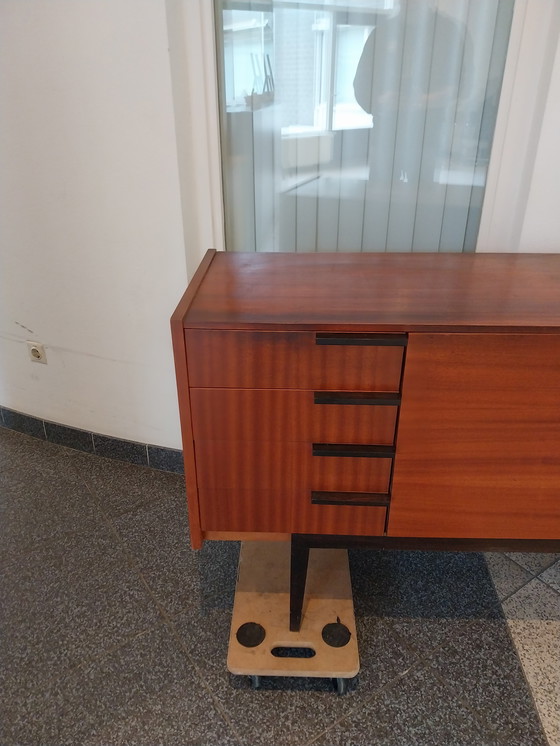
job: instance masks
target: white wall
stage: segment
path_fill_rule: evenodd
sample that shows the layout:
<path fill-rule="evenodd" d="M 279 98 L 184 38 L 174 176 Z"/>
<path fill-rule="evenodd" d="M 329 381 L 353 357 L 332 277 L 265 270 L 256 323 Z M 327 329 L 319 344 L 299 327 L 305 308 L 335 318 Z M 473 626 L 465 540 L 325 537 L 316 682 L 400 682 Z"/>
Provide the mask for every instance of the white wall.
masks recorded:
<path fill-rule="evenodd" d="M 35 416 L 113 436 L 177 448 L 181 447 L 168 319 L 186 284 L 185 249 L 191 272 L 207 245 L 220 246 L 223 239 L 215 103 L 212 90 L 211 3 L 201 0 L 0 0 L 0 404 Z M 560 167 L 560 56 L 557 52 L 541 125 L 539 114 L 536 155 L 528 168 L 526 210 L 521 212 L 520 250 L 560 251 L 560 215 L 556 177 Z M 502 210 L 492 209 L 492 232 L 486 250 L 508 250 L 513 210 L 517 212 L 519 186 L 509 186 L 508 168 L 518 172 L 514 157 L 502 163 L 499 196 Z M 29 362 L 25 341 L 41 341 L 47 348 L 48 366 Z M 533 4 L 524 3 L 538 24 L 544 22 Z M 556 1 L 547 0 L 551 15 L 557 12 Z M 524 18 L 519 30 L 531 28 Z M 540 52 L 534 42 L 528 54 Z M 520 90 L 513 75 L 512 90 Z"/>
<path fill-rule="evenodd" d="M 41 418 L 114 436 L 179 448 L 180 440 L 168 318 L 187 284 L 165 10 L 165 3 L 152 0 L 28 0 L 0 1 L 0 332 L 0 404 Z M 39 341 L 46 346 L 48 366 L 29 362 L 25 340 Z"/>

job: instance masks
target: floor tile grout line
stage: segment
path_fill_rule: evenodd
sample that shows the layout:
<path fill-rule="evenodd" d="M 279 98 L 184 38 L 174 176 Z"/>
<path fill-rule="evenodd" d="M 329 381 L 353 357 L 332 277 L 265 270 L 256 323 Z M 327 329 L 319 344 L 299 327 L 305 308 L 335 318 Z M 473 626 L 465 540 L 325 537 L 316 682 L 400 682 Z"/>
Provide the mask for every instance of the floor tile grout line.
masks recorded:
<path fill-rule="evenodd" d="M 528 570 L 503 552 L 502 554 L 523 569 L 530 573 L 531 577 L 521 586 L 510 594 L 502 598 L 498 598 L 501 605 L 507 633 L 511 643 L 512 647 L 516 654 L 529 695 L 541 726 L 542 731 L 547 743 L 549 742 L 548 735 L 545 728 L 540 709 L 537 704 L 534 689 L 528 679 L 523 660 L 513 636 L 510 622 L 515 620 L 507 616 L 504 606 L 505 602 L 511 598 L 535 580 L 540 580 L 545 586 L 556 590 L 546 582 L 541 580 L 539 575 L 534 575 Z M 495 582 L 489 567 L 488 568 L 493 583 Z M 550 568 L 545 568 L 541 573 L 545 571 Z M 549 566 L 552 567 L 555 563 Z"/>
<path fill-rule="evenodd" d="M 163 604 L 159 600 L 144 576 L 135 557 L 126 545 L 117 528 L 110 517 L 101 509 L 102 514 L 112 533 L 117 540 L 127 558 L 129 566 L 137 573 L 148 595 L 154 603 L 163 622 L 175 642 L 180 648 L 187 659 L 200 683 L 208 693 L 217 711 L 238 743 L 242 744 L 243 740 L 237 731 L 227 712 L 222 707 L 220 702 L 205 680 L 198 666 L 190 654 L 177 631 L 174 623 Z"/>
<path fill-rule="evenodd" d="M 527 678 L 522 660 L 512 635 L 509 620 L 506 616 L 502 606 L 503 602 L 497 597 L 498 601 L 502 607 L 503 617 L 497 620 L 504 623 L 512 648 L 515 652 L 528 690 L 544 736 L 548 741 L 548 737 L 543 724 L 540 711 L 535 700 L 533 688 Z M 429 666 L 437 674 L 441 681 L 445 681 L 441 675 L 430 664 L 434 654 L 441 650 L 445 647 L 446 642 L 431 649 L 428 654 L 421 656 L 416 652 L 412 646 L 408 644 L 407 640 L 399 634 L 398 630 L 394 629 L 394 625 L 388 620 L 397 639 L 405 649 L 414 654 L 419 660 L 419 664 Z M 475 715 L 478 722 L 483 722 L 476 712 L 472 710 L 466 701 L 457 693 L 459 698 L 462 703 L 471 713 Z M 484 727 L 491 733 L 501 739 L 500 735 L 488 722 Z M 533 577 L 525 583 L 523 587 L 538 578 Z M 453 690 L 446 681 L 446 688 Z M 504 746 L 508 746 L 507 742 Z"/>
<path fill-rule="evenodd" d="M 414 655 L 420 663 L 424 663 L 428 664 L 436 653 L 440 651 L 445 647 L 446 643 L 444 642 L 431 648 L 425 655 L 421 655 L 412 645 L 408 643 L 407 639 L 399 633 L 398 629 L 396 629 L 391 618 L 387 618 L 386 621 L 391 626 L 393 633 L 400 644 L 410 653 Z"/>
<path fill-rule="evenodd" d="M 510 599 L 536 579 L 536 576 L 532 576 L 522 584 L 522 585 L 512 592 L 501 598 L 498 596 L 501 606 L 505 616 L 505 611 L 503 608 L 503 604 Z"/>
<path fill-rule="evenodd" d="M 504 598 L 499 600 L 502 607 L 507 634 L 510 640 L 512 647 L 516 654 L 522 673 L 528 691 L 541 726 L 542 732 L 548 744 L 548 733 L 546 732 L 540 709 L 536 701 L 534 689 L 527 676 L 524 663 L 512 633 L 510 622 L 516 621 L 507 616 L 504 606 L 505 602 L 531 583 L 535 580 L 540 580 L 539 575 L 533 576 L 518 589 Z M 547 587 L 554 589 L 547 582 L 540 581 Z M 490 576 L 493 582 L 492 572 Z M 513 558 L 507 557 L 514 562 Z M 522 567 L 519 563 L 515 563 Z M 541 572 L 545 572 L 547 568 Z M 554 562 L 550 567 L 555 564 Z"/>
<path fill-rule="evenodd" d="M 420 655 L 412 646 L 407 643 L 406 639 L 399 634 L 398 630 L 394 629 L 394 633 L 401 644 L 411 652 L 415 654 L 418 659 L 419 665 L 427 667 L 445 686 L 449 690 L 453 692 L 461 703 L 463 707 L 472 714 L 482 731 L 486 731 L 492 735 L 500 738 L 499 732 L 489 723 L 483 720 L 475 710 L 473 710 L 468 701 L 464 699 L 461 693 L 452 687 L 432 664 L 434 656 L 445 648 L 448 643 L 444 642 L 430 649 L 428 653 L 424 655 Z M 506 628 L 509 635 L 509 626 L 505 617 L 500 617 L 493 621 L 502 622 Z M 510 635 L 510 639 L 512 647 L 516 654 L 522 669 L 520 658 L 517 649 Z M 542 722 L 540 719 L 540 714 L 535 706 L 531 688 L 527 682 L 535 708 L 542 726 Z M 392 627 L 391 620 L 388 620 Z M 499 604 L 501 601 L 497 598 Z M 482 619 L 481 621 L 490 621 Z M 526 681 L 524 670 L 523 672 Z"/>
<path fill-rule="evenodd" d="M 359 709 L 370 703 L 384 692 L 390 689 L 406 676 L 424 665 L 422 661 L 418 659 L 404 671 L 390 679 L 389 681 L 379 687 L 364 700 L 358 702 L 347 712 L 328 726 L 328 727 L 305 742 L 304 746 L 312 746 L 317 740 L 331 731 L 337 726 L 341 724 L 346 720 L 350 719 Z"/>
<path fill-rule="evenodd" d="M 514 596 L 534 581 L 537 581 L 547 588 L 551 589 L 554 593 L 560 596 L 560 591 L 539 576 L 533 576 L 515 591 L 500 600 L 502 607 L 505 602 L 510 600 Z M 503 610 L 505 618 L 509 619 L 506 614 L 505 610 Z M 544 569 L 543 572 L 547 572 Z M 540 621 L 546 621 L 545 619 Z"/>
<path fill-rule="evenodd" d="M 549 743 L 548 733 L 546 732 L 540 709 L 537 704 L 533 687 L 528 678 L 522 656 L 520 655 L 518 647 L 513 636 L 509 621 L 516 621 L 506 619 L 506 630 L 511 642 L 511 644 L 516 653 L 522 673 L 523 678 L 524 680 L 540 723 L 545 740 Z"/>
<path fill-rule="evenodd" d="M 163 623 L 174 640 L 176 645 L 181 649 L 193 670 L 196 677 L 201 685 L 208 693 L 217 711 L 218 712 L 238 743 L 242 744 L 243 740 L 237 730 L 227 710 L 224 708 L 212 689 L 207 683 L 202 672 L 196 662 L 192 657 L 177 630 L 174 622 L 164 606 L 159 601 L 150 586 L 141 572 L 139 574 L 146 589 L 156 605 L 163 620 Z"/>
<path fill-rule="evenodd" d="M 115 519 L 134 514 L 144 509 L 148 509 L 159 502 L 171 499 L 172 495 L 152 497 L 135 505 L 131 508 L 112 514 L 107 513 L 100 498 L 86 477 L 77 476 L 77 482 L 91 497 L 99 518 L 104 522 L 111 521 Z M 87 532 L 89 528 L 66 529 L 57 534 L 53 534 L 36 539 L 29 546 L 19 550 L 18 556 L 6 561 L 0 561 L 0 568 L 4 569 L 9 568 L 18 563 L 23 558 L 30 556 L 39 548 L 47 547 L 52 543 L 59 542 L 61 538 L 82 534 Z M 15 464 L 5 469 L 1 474 L 6 474 L 12 472 L 18 468 Z M 75 483 L 63 477 L 70 487 L 75 486 Z M 54 444 L 58 447 L 65 449 L 65 447 Z"/>
<path fill-rule="evenodd" d="M 160 605 L 156 600 L 156 606 L 160 618 L 151 626 L 127 636 L 123 641 L 97 655 L 89 656 L 70 668 L 61 675 L 48 680 L 49 683 L 55 683 L 63 680 L 74 673 L 85 668 L 92 663 L 102 660 L 128 644 L 133 640 L 144 635 L 165 624 L 165 619 L 160 609 Z M 134 558 L 125 545 L 117 530 L 114 526 L 110 517 L 106 513 L 100 500 L 91 487 L 84 479 L 79 478 L 79 482 L 93 498 L 94 505 L 102 522 L 114 537 L 118 538 L 118 543 L 124 553 L 128 567 L 137 573 L 148 590 L 150 598 L 155 601 L 153 594 L 142 575 Z M 54 536 L 46 537 L 38 542 L 22 556 L 32 555 L 40 542 L 41 547 L 47 546 L 53 541 L 59 542 L 61 537 L 83 533 L 83 529 L 75 531 L 66 531 Z M 3 565 L 3 569 L 12 566 L 12 564 Z"/>
<path fill-rule="evenodd" d="M 534 579 L 538 580 L 557 594 L 560 595 L 560 589 L 559 589 L 555 587 L 550 583 L 541 577 L 542 573 Z M 546 571 L 551 568 L 546 568 L 548 569 L 542 572 L 546 572 Z"/>
<path fill-rule="evenodd" d="M 130 565 L 139 574 L 142 579 L 146 589 L 157 605 L 158 609 L 162 608 L 164 612 L 160 614 L 161 618 L 151 627 L 146 630 L 136 633 L 109 651 L 103 653 L 93 659 L 94 660 L 99 660 L 105 657 L 121 647 L 129 643 L 134 637 L 141 636 L 161 625 L 166 625 L 169 629 L 169 625 L 165 618 L 165 614 L 169 617 L 170 624 L 174 626 L 174 617 L 168 613 L 166 608 L 158 603 L 149 584 L 147 582 L 138 566 L 138 564 L 132 554 L 127 548 L 123 540 L 114 524 L 115 519 L 121 515 L 126 515 L 130 513 L 139 511 L 155 503 L 158 500 L 165 499 L 167 498 L 156 498 L 144 503 L 141 503 L 134 507 L 131 511 L 127 511 L 117 516 L 109 515 L 103 508 L 99 497 L 93 490 L 89 484 L 82 478 L 80 478 L 80 483 L 84 485 L 90 494 L 93 496 L 102 518 L 108 524 L 114 529 L 121 543 L 124 547 L 125 553 L 133 558 L 134 563 Z M 518 589 L 504 599 L 500 600 L 502 605 L 506 599 L 510 598 L 535 579 L 540 580 L 543 585 L 551 587 L 546 581 L 542 580 L 539 575 L 535 575 L 530 573 L 532 577 Z M 415 656 L 419 658 L 417 662 L 410 667 L 409 671 L 413 668 L 417 667 L 423 663 L 428 664 L 431 656 L 444 645 L 440 645 L 433 649 L 428 656 L 422 657 L 420 658 L 415 652 Z M 188 648 L 182 644 L 181 646 L 184 651 L 186 656 L 193 666 L 193 668 L 197 673 L 197 675 L 200 679 L 200 669 L 192 660 L 188 652 Z M 377 696 L 382 687 L 369 697 L 367 701 Z M 78 665 L 82 667 L 86 665 L 91 661 L 86 661 Z M 63 535 L 76 533 L 80 532 L 69 531 L 64 533 Z M 505 616 L 505 621 L 509 629 L 509 619 Z M 346 719 L 350 713 L 347 713 L 341 720 Z M 541 574 L 545 572 L 550 568 L 546 568 L 540 572 Z M 532 697 L 533 692 L 532 688 L 528 685 Z M 513 642 L 513 647 L 517 652 L 517 648 Z M 356 707 L 351 710 L 351 712 L 355 712 Z M 58 444 L 52 444 L 62 448 L 64 446 L 58 446 Z M 183 613 L 184 609 L 176 615 Z M 332 724 L 327 730 L 333 727 Z M 71 670 L 76 670 L 76 667 Z M 553 563 L 550 567 L 551 567 L 555 564 Z M 205 688 L 209 690 L 209 687 Z M 538 708 L 534 708 L 538 711 Z M 316 736 L 313 740 L 316 740 Z M 557 591 L 553 588 L 556 593 Z"/>
<path fill-rule="evenodd" d="M 448 691 L 451 691 L 461 704 L 463 708 L 469 712 L 479 727 L 482 732 L 498 739 L 504 746 L 508 746 L 508 742 L 503 742 L 503 738 L 510 735 L 509 731 L 503 734 L 494 726 L 482 717 L 478 711 L 472 707 L 469 701 L 462 695 L 461 691 L 454 688 L 436 668 L 430 668 L 433 674 Z M 515 651 L 515 646 L 513 646 Z"/>
<path fill-rule="evenodd" d="M 534 577 L 538 577 L 542 572 L 544 572 L 555 564 L 559 560 L 557 559 L 552 561 L 552 563 L 546 567 L 540 570 L 536 573 L 525 566 L 519 562 L 507 552 L 503 552 L 501 553 L 516 564 Z M 538 552 L 535 554 L 539 554 Z"/>
<path fill-rule="evenodd" d="M 220 701 L 212 689 L 207 683 L 201 670 L 196 662 L 192 657 L 187 647 L 178 632 L 173 619 L 166 611 L 164 622 L 174 638 L 176 643 L 181 649 L 191 664 L 197 677 L 209 694 L 216 708 L 240 745 L 245 743 L 242 737 L 239 733 L 227 709 L 223 708 Z"/>
<path fill-rule="evenodd" d="M 146 499 L 145 501 L 140 502 L 129 508 L 113 513 L 108 514 L 109 520 L 116 520 L 125 517 L 134 515 L 144 509 L 148 509 L 160 502 L 172 498 L 170 494 L 165 496 L 151 497 Z"/>
<path fill-rule="evenodd" d="M 22 559 L 26 559 L 33 555 L 36 551 L 47 548 L 52 544 L 58 544 L 61 539 L 80 535 L 88 532 L 91 527 L 73 530 L 65 530 L 58 534 L 48 536 L 36 539 L 30 544 L 22 550 L 18 547 L 18 554 L 11 559 L 4 562 L 0 562 L 0 570 L 11 568 L 20 563 Z"/>
<path fill-rule="evenodd" d="M 80 528 L 78 529 L 70 529 L 64 530 L 57 534 L 52 534 L 34 540 L 28 547 L 24 547 L 22 552 L 20 547 L 17 557 L 13 557 L 12 561 L 0 562 L 0 569 L 6 569 L 12 567 L 23 559 L 31 556 L 38 549 L 47 547 L 52 543 L 57 543 L 64 537 L 77 536 L 88 531 L 88 528 Z M 100 519 L 105 521 L 106 515 L 98 497 L 93 491 L 88 482 L 81 476 L 77 475 L 76 483 L 65 477 L 58 477 L 66 482 L 69 487 L 74 487 L 78 484 L 91 496 L 94 498 L 94 506 Z M 8 467 L 5 473 L 13 471 L 19 467 L 17 465 Z M 66 447 L 54 444 L 58 448 L 68 450 Z M 44 475 L 38 467 L 38 472 Z"/>

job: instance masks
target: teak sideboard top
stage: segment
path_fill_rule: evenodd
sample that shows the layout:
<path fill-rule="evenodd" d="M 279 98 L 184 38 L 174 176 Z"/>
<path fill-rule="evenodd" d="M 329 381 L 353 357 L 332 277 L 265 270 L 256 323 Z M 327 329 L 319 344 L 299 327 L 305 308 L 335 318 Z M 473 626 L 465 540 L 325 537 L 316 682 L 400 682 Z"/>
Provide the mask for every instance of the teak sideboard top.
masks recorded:
<path fill-rule="evenodd" d="M 179 398 L 192 543 L 197 548 L 205 538 L 275 537 L 299 534 L 377 537 L 381 540 L 449 540 L 560 541 L 560 255 L 510 254 L 227 254 L 208 251 L 171 320 Z"/>
<path fill-rule="evenodd" d="M 560 254 L 332 253 L 228 253 L 209 251 L 191 285 L 193 292 L 185 295 L 174 316 L 184 327 L 254 329 L 281 327 L 287 329 L 375 329 L 381 331 L 507 331 L 560 332 Z"/>

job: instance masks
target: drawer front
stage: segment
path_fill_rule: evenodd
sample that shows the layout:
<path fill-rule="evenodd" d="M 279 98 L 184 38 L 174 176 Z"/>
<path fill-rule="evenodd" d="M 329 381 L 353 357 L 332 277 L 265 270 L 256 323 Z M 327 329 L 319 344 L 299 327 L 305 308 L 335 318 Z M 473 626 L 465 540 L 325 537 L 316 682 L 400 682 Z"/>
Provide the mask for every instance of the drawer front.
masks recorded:
<path fill-rule="evenodd" d="M 316 505 L 312 504 L 309 498 L 309 493 L 298 491 L 289 494 L 284 490 L 201 489 L 200 494 L 202 531 L 308 533 L 354 535 L 383 535 L 385 527 L 386 507 L 363 507 Z"/>
<path fill-rule="evenodd" d="M 292 533 L 308 533 L 336 535 L 355 535 L 380 536 L 384 534 L 386 517 L 386 507 L 359 506 L 361 507 L 348 506 L 313 505 L 308 496 L 302 494 L 295 500 Z"/>
<path fill-rule="evenodd" d="M 236 489 L 218 488 L 216 489 L 201 489 L 199 493 L 201 517 L 201 527 L 203 531 L 274 532 L 291 533 L 291 518 L 293 498 L 285 489 L 272 490 L 254 489 Z"/>
<path fill-rule="evenodd" d="M 388 493 L 392 459 L 387 457 L 314 456 L 311 443 L 277 443 L 273 441 L 200 441 L 194 445 L 197 456 L 197 481 L 200 489 L 276 490 L 289 492 L 303 488 L 306 492 L 317 491 L 364 492 Z"/>
<path fill-rule="evenodd" d="M 328 392 L 324 394 L 311 391 L 256 389 L 216 389 L 205 388 L 191 390 L 192 419 L 195 442 L 212 440 L 253 441 L 260 439 L 277 442 L 294 441 L 359 444 L 374 443 L 388 445 L 394 443 L 398 398 Z"/>
<path fill-rule="evenodd" d="M 321 335 L 310 332 L 263 332 L 216 330 L 185 330 L 189 379 L 191 387 L 266 389 L 270 388 L 348 391 L 399 392 L 405 335 Z"/>

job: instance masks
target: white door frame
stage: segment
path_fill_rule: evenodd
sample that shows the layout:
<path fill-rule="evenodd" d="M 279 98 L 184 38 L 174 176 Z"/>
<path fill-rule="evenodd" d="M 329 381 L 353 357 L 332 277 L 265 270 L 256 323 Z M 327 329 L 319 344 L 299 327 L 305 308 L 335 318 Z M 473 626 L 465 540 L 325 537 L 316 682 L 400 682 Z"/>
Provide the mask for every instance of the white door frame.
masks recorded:
<path fill-rule="evenodd" d="M 489 167 L 476 252 L 518 252 L 542 125 L 560 31 L 560 3 L 556 0 L 516 0 L 507 58 Z"/>
<path fill-rule="evenodd" d="M 207 249 L 224 250 L 225 246 L 218 96 L 218 82 L 215 41 L 213 0 L 166 0 L 169 49 L 175 120 L 185 244 L 188 276 L 192 277 Z"/>

